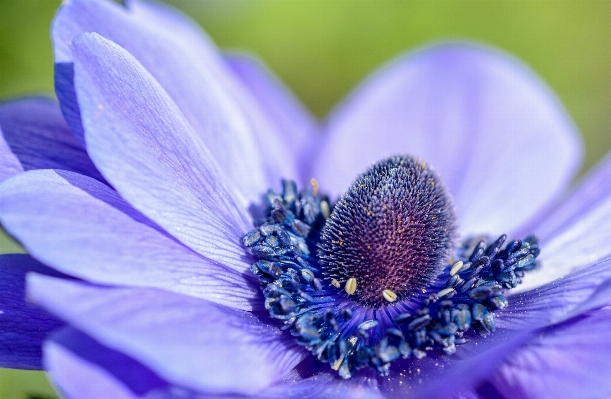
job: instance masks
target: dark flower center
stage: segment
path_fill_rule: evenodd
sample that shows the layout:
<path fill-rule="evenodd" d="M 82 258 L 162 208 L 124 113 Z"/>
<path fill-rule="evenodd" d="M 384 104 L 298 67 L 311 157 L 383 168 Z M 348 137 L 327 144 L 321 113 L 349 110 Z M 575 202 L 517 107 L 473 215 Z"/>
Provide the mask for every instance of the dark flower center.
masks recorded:
<path fill-rule="evenodd" d="M 379 308 L 385 303 L 404 300 L 427 286 L 438 275 L 447 264 L 454 236 L 454 215 L 451 200 L 436 174 L 421 160 L 407 156 L 395 156 L 378 163 L 357 179 L 351 188 L 337 202 L 322 231 L 317 254 L 325 276 L 335 285 L 339 284 L 352 294 L 352 299 L 365 306 Z"/>
<path fill-rule="evenodd" d="M 250 268 L 259 277 L 264 303 L 271 317 L 280 320 L 299 344 L 307 348 L 319 361 L 327 363 L 344 378 L 349 378 L 362 368 L 373 368 L 379 375 L 388 376 L 393 361 L 443 353 L 451 355 L 476 334 L 485 337 L 495 331 L 495 314 L 509 305 L 504 293 L 520 284 L 526 272 L 538 267 L 537 257 L 540 251 L 536 237 L 506 242 L 505 234 L 490 242 L 487 236 L 465 240 L 458 248 L 453 249 L 454 217 L 451 202 L 435 173 L 413 157 L 401 156 L 379 162 L 359 178 L 350 190 L 335 205 L 319 192 L 318 182 L 312 180 L 312 187 L 299 191 L 293 181 L 282 181 L 282 194 L 268 190 L 265 218 L 257 221 L 255 228 L 244 236 L 243 243 L 258 260 Z"/>

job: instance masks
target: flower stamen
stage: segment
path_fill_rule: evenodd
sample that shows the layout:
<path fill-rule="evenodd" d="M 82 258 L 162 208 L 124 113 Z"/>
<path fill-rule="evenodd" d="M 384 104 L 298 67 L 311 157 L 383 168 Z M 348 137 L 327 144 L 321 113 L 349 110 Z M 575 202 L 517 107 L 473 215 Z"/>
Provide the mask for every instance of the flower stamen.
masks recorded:
<path fill-rule="evenodd" d="M 356 276 L 347 277 L 343 286 L 338 279 L 328 277 L 316 253 L 324 226 L 334 209 L 327 197 L 321 195 L 317 184 L 298 193 L 296 183 L 289 181 L 282 181 L 283 193 L 279 194 L 270 190 L 267 194 L 267 217 L 257 223 L 257 227 L 244 236 L 243 242 L 259 260 L 251 266 L 251 271 L 259 277 L 266 307 L 271 316 L 283 322 L 283 329 L 288 329 L 299 344 L 304 346 L 319 360 L 327 363 L 344 378 L 349 378 L 357 371 L 364 368 L 373 368 L 382 376 L 388 375 L 392 361 L 410 358 L 420 359 L 432 350 L 440 350 L 447 354 L 454 354 L 457 346 L 467 343 L 474 332 L 485 337 L 495 331 L 495 312 L 509 306 L 505 292 L 521 283 L 524 273 L 537 267 L 536 259 L 540 252 L 536 238 L 532 235 L 523 240 L 513 240 L 504 245 L 507 237 L 502 235 L 490 243 L 483 238 L 467 240 L 454 251 L 454 260 L 424 287 L 413 291 L 411 296 L 400 296 L 387 286 L 379 295 L 382 305 L 368 306 L 357 299 L 362 285 Z"/>
<path fill-rule="evenodd" d="M 353 276 L 346 281 L 345 288 L 345 290 L 348 295 L 352 295 L 356 292 L 357 286 L 357 281 Z M 338 280 L 333 279 L 336 281 Z"/>

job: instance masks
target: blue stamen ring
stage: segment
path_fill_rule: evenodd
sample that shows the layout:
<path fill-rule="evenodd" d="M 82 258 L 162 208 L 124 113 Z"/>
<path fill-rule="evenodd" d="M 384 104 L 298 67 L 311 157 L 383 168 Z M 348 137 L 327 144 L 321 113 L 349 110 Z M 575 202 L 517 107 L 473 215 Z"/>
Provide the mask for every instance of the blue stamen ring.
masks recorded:
<path fill-rule="evenodd" d="M 393 361 L 413 357 L 420 360 L 433 348 L 453 355 L 457 346 L 466 343 L 473 332 L 485 337 L 495 331 L 494 313 L 509 306 L 505 292 L 521 283 L 524 273 L 538 267 L 539 244 L 534 236 L 507 242 L 505 234 L 488 244 L 486 239 L 469 239 L 455 250 L 451 249 L 454 218 L 450 201 L 434 173 L 414 157 L 391 157 L 377 164 L 357 180 L 356 185 L 335 204 L 318 192 L 318 184 L 314 181 L 311 187 L 298 191 L 295 182 L 284 180 L 282 194 L 268 190 L 266 217 L 256 223 L 257 227 L 244 236 L 243 242 L 258 259 L 250 268 L 259 277 L 266 307 L 272 317 L 281 320 L 296 340 L 321 361 L 326 362 L 344 378 L 350 378 L 357 370 L 369 367 L 386 377 Z M 426 250 L 410 261 L 425 259 L 426 264 L 413 266 L 424 278 L 390 268 L 383 261 L 392 258 L 396 267 L 409 267 L 402 257 L 413 253 L 400 248 L 387 248 L 388 256 L 381 245 L 370 253 L 358 253 L 376 238 L 376 228 L 390 223 L 399 230 L 404 226 L 384 219 L 372 224 L 370 218 L 346 220 L 362 210 L 361 215 L 382 210 L 384 206 L 391 210 L 386 215 L 401 220 L 406 216 L 425 215 L 424 221 L 440 219 L 431 225 L 435 232 L 421 242 L 409 237 L 397 241 L 399 246 L 406 243 Z M 341 235 L 361 241 L 345 242 L 354 249 L 349 256 L 337 249 Z M 400 205 L 423 206 L 431 202 L 438 204 L 424 211 L 401 209 Z M 382 273 L 367 271 L 368 255 L 372 265 L 382 269 Z M 392 273 L 394 277 L 379 285 L 379 280 Z M 366 220 L 356 229 L 354 220 Z M 449 254 L 454 253 L 454 261 L 448 262 Z M 351 266 L 346 260 L 357 259 Z M 399 191 L 404 199 L 393 195 Z M 379 259 L 371 258 L 378 253 Z"/>

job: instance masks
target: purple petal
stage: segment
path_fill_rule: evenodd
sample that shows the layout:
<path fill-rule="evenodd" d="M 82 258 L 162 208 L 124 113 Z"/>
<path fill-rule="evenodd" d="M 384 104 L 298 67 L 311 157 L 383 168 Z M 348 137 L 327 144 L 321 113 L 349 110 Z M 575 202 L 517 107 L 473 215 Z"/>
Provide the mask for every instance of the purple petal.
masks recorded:
<path fill-rule="evenodd" d="M 62 169 L 77 172 L 103 181 L 102 177 L 93 164 L 82 146 L 67 126 L 56 102 L 47 98 L 37 97 L 11 101 L 0 104 L 0 125 L 5 144 L 0 144 L 4 149 L 0 150 L 0 167 L 5 179 L 17 171 L 36 169 Z M 20 167 L 13 162 L 16 157 Z M 7 149 L 13 156 L 6 154 Z M 3 165 L 8 161 L 11 165 Z M 5 170 L 9 166 L 9 173 Z"/>
<path fill-rule="evenodd" d="M 506 330 L 497 332 L 487 339 L 474 337 L 470 343 L 459 348 L 455 356 L 446 356 L 433 354 L 420 360 L 411 359 L 397 362 L 391 366 L 391 377 L 381 379 L 380 390 L 385 393 L 387 398 L 454 398 L 459 393 L 464 391 L 468 392 L 486 378 L 492 375 L 499 365 L 514 352 L 517 347 L 528 340 L 530 336 L 530 331 L 510 331 Z"/>
<path fill-rule="evenodd" d="M 370 164 L 394 154 L 407 153 L 420 157 L 436 169 L 454 197 L 462 233 L 508 232 L 529 220 L 567 185 L 579 164 L 583 148 L 575 127 L 556 98 L 539 78 L 517 60 L 489 48 L 468 44 L 446 44 L 432 46 L 400 58 L 373 75 L 330 117 L 328 128 L 328 141 L 321 151 L 314 175 L 335 194 L 345 191 L 352 180 Z"/>
<path fill-rule="evenodd" d="M 543 262 L 544 268 L 530 276 L 524 285 L 525 289 L 543 284 L 561 276 L 611 255 L 611 228 L 609 222 L 611 218 L 611 156 L 609 156 L 592 171 L 582 181 L 560 206 L 537 223 L 533 223 L 532 229 L 542 241 L 542 252 L 540 258 Z"/>
<path fill-rule="evenodd" d="M 337 372 L 332 370 L 328 365 L 319 361 L 313 356 L 308 356 L 287 374 L 282 381 L 258 393 L 255 397 L 259 399 L 331 399 L 342 397 L 353 399 L 365 398 L 370 399 L 380 399 L 385 396 L 379 391 L 377 374 L 370 369 L 355 374 L 352 378 L 345 380 L 340 377 Z"/>
<path fill-rule="evenodd" d="M 561 205 L 552 212 L 546 215 L 544 220 L 535 228 L 537 235 L 541 241 L 545 242 L 558 235 L 571 226 L 575 224 L 585 215 L 591 212 L 611 196 L 611 153 L 594 168 L 589 173 L 571 193 Z"/>
<path fill-rule="evenodd" d="M 93 161 L 124 199 L 183 243 L 208 258 L 222 262 L 226 260 L 222 253 L 228 251 L 235 253 L 242 249 L 241 238 L 252 227 L 251 219 L 230 180 L 221 172 L 207 148 L 195 139 L 195 134 L 171 100 L 142 66 L 123 49 L 96 34 L 85 34 L 74 42 L 75 64 L 75 81 L 85 128 L 88 151 Z"/>
<path fill-rule="evenodd" d="M 535 287 L 561 277 L 571 272 L 603 259 L 608 258 L 611 254 L 611 201 L 611 195 L 600 200 L 574 218 L 572 222 L 564 226 L 542 243 L 542 250 L 539 258 L 544 267 L 528 276 L 522 289 L 527 289 Z"/>
<path fill-rule="evenodd" d="M 320 139 L 317 122 L 309 112 L 280 80 L 259 60 L 253 56 L 235 53 L 226 55 L 228 63 L 240 80 L 277 127 L 277 131 L 282 133 L 282 140 L 286 140 L 286 144 L 292 151 L 293 156 L 298 157 L 297 163 L 299 171 L 303 173 L 309 168 L 315 147 Z M 309 181 L 309 176 L 303 175 L 300 178 L 304 181 Z"/>
<path fill-rule="evenodd" d="M 304 399 L 308 398 L 325 399 L 345 398 L 346 399 L 381 399 L 385 397 L 379 390 L 376 378 L 365 378 L 356 376 L 348 380 L 344 380 L 337 376 L 337 372 L 324 372 L 305 379 L 299 379 L 295 381 L 289 380 L 271 387 L 259 393 L 256 397 L 263 399 Z"/>
<path fill-rule="evenodd" d="M 65 171 L 41 170 L 24 173 L 3 183 L 0 193 L 0 219 L 7 230 L 19 240 L 36 258 L 65 273 L 98 283 L 125 286 L 155 287 L 206 299 L 239 309 L 252 310 L 260 294 L 257 284 L 243 276 L 249 265 L 242 248 L 234 246 L 227 236 L 208 230 L 219 248 L 216 252 L 217 257 L 224 259 L 222 264 L 204 258 L 161 232 L 107 186 L 91 178 Z M 213 229 L 214 226 L 203 224 L 201 229 Z"/>
<path fill-rule="evenodd" d="M 0 255 L 0 367 L 26 369 L 41 369 L 41 343 L 54 330 L 61 327 L 63 323 L 50 315 L 41 308 L 25 301 L 25 275 L 29 272 L 35 272 L 50 275 L 59 276 L 61 275 L 36 261 L 28 255 Z"/>
<path fill-rule="evenodd" d="M 461 392 L 451 398 L 455 399 L 484 399 L 474 390 L 469 390 Z"/>
<path fill-rule="evenodd" d="M 527 342 L 531 335 L 531 330 L 513 331 L 503 330 L 486 339 L 473 337 L 470 344 L 460 348 L 455 356 L 447 356 L 433 353 L 421 360 L 410 359 L 393 362 L 390 377 L 379 377 L 371 370 L 359 370 L 350 380 L 343 380 L 326 366 L 311 358 L 306 360 L 285 377 L 284 381 L 259 393 L 256 398 L 333 398 L 346 396 L 350 398 L 373 398 L 382 397 L 391 399 L 414 398 L 470 398 L 474 395 L 472 390 L 493 374 L 499 365 L 516 350 L 519 345 Z"/>
<path fill-rule="evenodd" d="M 99 399 L 109 398 L 118 399 L 135 399 L 139 397 L 134 394 L 126 387 L 110 375 L 108 371 L 90 363 L 67 349 L 59 345 L 52 342 L 47 342 L 45 350 L 46 363 L 45 368 L 55 387 L 64 399 L 78 399 L 82 398 Z"/>
<path fill-rule="evenodd" d="M 56 387 L 60 390 L 64 397 L 77 399 L 86 398 L 91 399 L 122 398 L 129 399 L 140 397 L 149 392 L 167 387 L 167 383 L 145 367 L 127 356 L 104 347 L 90 337 L 72 328 L 65 328 L 51 337 L 44 345 L 45 367 Z"/>
<path fill-rule="evenodd" d="M 54 82 L 55 90 L 64 119 L 79 142 L 85 147 L 84 131 L 81 120 L 81 115 L 74 86 L 74 66 L 72 62 L 65 62 L 61 63 L 55 63 L 54 70 Z"/>
<path fill-rule="evenodd" d="M 499 328 L 521 329 L 547 326 L 551 324 L 560 322 L 585 311 L 611 303 L 611 290 L 609 286 L 611 282 L 611 259 L 595 264 L 532 290 L 509 296 L 509 307 L 500 312 L 496 321 Z"/>
<path fill-rule="evenodd" d="M 68 66 L 74 59 L 69 44 L 82 32 L 96 32 L 129 51 L 160 84 L 175 103 L 188 123 L 199 133 L 194 139 L 206 145 L 226 173 L 240 188 L 247 198 L 254 200 L 272 183 L 277 184 L 277 178 L 280 173 L 292 178 L 295 174 L 293 164 L 286 161 L 286 152 L 278 138 L 280 134 L 272 132 L 276 127 L 267 123 L 256 107 L 252 107 L 247 98 L 248 94 L 233 77 L 213 44 L 198 27 L 185 17 L 162 5 L 135 1 L 130 1 L 127 6 L 121 6 L 111 1 L 90 1 L 76 0 L 67 3 L 61 8 L 54 22 L 52 35 L 54 40 L 56 62 L 64 66 L 56 71 L 65 75 L 56 79 L 67 84 L 58 88 L 58 96 L 67 109 L 72 111 L 73 119 L 78 120 L 74 98 L 70 93 L 71 87 L 70 70 Z"/>
<path fill-rule="evenodd" d="M 497 391 L 513 398 L 596 398 L 608 397 L 611 393 L 611 380 L 608 373 L 611 368 L 611 340 L 607 337 L 611 327 L 611 309 L 602 309 L 568 323 L 548 329 L 527 346 L 511 357 L 496 375 L 492 382 Z"/>
<path fill-rule="evenodd" d="M 0 124 L 0 182 L 1 182 L 14 175 L 23 171 L 23 167 L 18 159 L 12 151 L 10 147 L 4 138 L 4 134 L 2 130 L 2 126 Z"/>
<path fill-rule="evenodd" d="M 45 367 L 54 382 L 62 392 L 70 392 L 69 398 L 102 398 L 106 391 L 106 383 L 113 389 L 119 385 L 120 392 L 130 390 L 129 394 L 144 396 L 148 399 L 193 398 L 201 398 L 202 395 L 182 387 L 170 386 L 141 364 L 122 354 L 108 349 L 84 334 L 73 329 L 66 329 L 53 337 L 52 341 L 45 344 Z M 292 373 L 286 377 L 284 381 L 248 397 L 254 399 L 305 399 L 309 398 L 324 399 L 334 399 L 340 396 L 347 399 L 383 399 L 382 395 L 375 387 L 377 383 L 376 379 L 365 381 L 361 378 L 356 377 L 349 380 L 344 380 L 338 377 L 335 372 L 325 372 L 305 379 L 298 377 L 293 378 Z M 204 398 L 246 398 L 233 394 L 216 394 L 206 393 Z M 75 371 L 81 369 L 78 380 L 74 378 Z M 91 387 L 100 387 L 92 392 Z"/>
<path fill-rule="evenodd" d="M 28 293 L 36 301 L 103 345 L 127 355 L 144 365 L 168 382 L 203 392 L 228 392 L 252 394 L 278 381 L 300 361 L 305 354 L 290 335 L 282 333 L 278 328 L 250 313 L 219 306 L 204 300 L 164 291 L 149 289 L 115 289 L 98 287 L 31 274 L 28 278 Z"/>

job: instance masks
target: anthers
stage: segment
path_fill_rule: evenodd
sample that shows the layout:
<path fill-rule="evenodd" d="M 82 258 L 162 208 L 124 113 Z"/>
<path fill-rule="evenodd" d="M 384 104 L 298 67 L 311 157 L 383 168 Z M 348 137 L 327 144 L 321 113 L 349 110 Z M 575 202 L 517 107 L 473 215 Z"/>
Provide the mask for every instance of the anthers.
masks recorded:
<path fill-rule="evenodd" d="M 526 272 L 537 267 L 538 243 L 534 236 L 507 242 L 506 236 L 502 235 L 489 243 L 484 238 L 468 240 L 452 253 L 454 261 L 446 263 L 439 275 L 432 277 L 426 286 L 409 296 L 399 296 L 394 289 L 386 287 L 380 291 L 382 305 L 376 310 L 354 299 L 362 284 L 357 276 L 350 276 L 342 282 L 325 274 L 323 266 L 315 254 L 321 239 L 321 232 L 337 205 L 319 192 L 318 183 L 299 192 L 294 182 L 282 181 L 282 194 L 270 190 L 266 195 L 267 203 L 266 218 L 257 222 L 257 227 L 244 236 L 243 243 L 258 260 L 250 270 L 259 277 L 266 308 L 272 317 L 282 321 L 284 329 L 289 330 L 299 344 L 304 346 L 319 360 L 327 363 L 344 378 L 349 378 L 360 369 L 373 368 L 382 376 L 388 375 L 392 361 L 409 358 L 420 359 L 436 349 L 452 355 L 458 346 L 467 343 L 474 333 L 484 337 L 495 331 L 495 312 L 508 306 L 506 291 L 517 286 Z"/>

